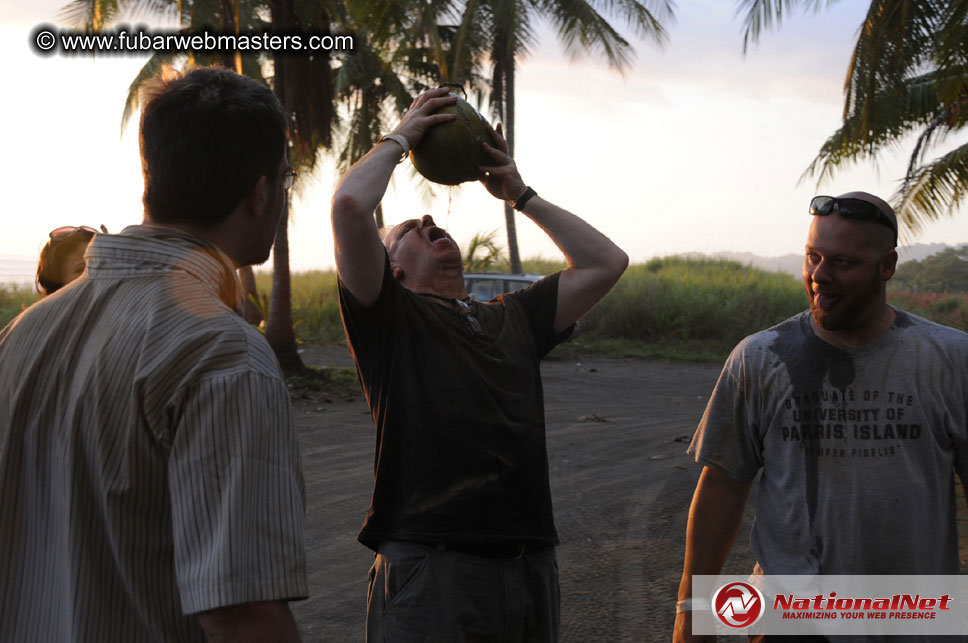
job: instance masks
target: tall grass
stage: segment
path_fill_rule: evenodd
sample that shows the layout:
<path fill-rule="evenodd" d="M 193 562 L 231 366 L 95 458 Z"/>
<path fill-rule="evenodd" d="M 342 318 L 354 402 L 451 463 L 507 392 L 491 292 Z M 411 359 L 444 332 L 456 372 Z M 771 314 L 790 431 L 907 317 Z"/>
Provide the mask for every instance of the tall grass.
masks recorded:
<path fill-rule="evenodd" d="M 339 312 L 337 284 L 337 278 L 334 270 L 293 273 L 291 283 L 294 324 L 297 338 L 303 341 L 322 343 L 340 343 L 345 340 Z M 565 267 L 563 261 L 537 258 L 523 261 L 523 267 L 526 273 L 546 274 Z M 256 273 L 256 282 L 258 290 L 267 303 L 271 289 L 271 273 Z"/>
<path fill-rule="evenodd" d="M 750 333 L 776 324 L 804 308 L 806 304 L 801 285 L 788 275 L 763 271 L 729 260 L 668 257 L 630 266 L 616 286 L 582 321 L 581 333 L 575 341 L 592 347 L 606 340 L 613 350 L 656 356 L 722 359 L 735 343 Z"/>
<path fill-rule="evenodd" d="M 776 324 L 808 307 L 801 282 L 787 274 L 765 271 L 723 259 L 666 257 L 631 266 L 608 295 L 582 319 L 580 333 L 557 350 L 566 353 L 589 353 L 613 356 L 654 357 L 721 361 L 743 337 Z M 339 315 L 335 272 L 314 271 L 294 274 L 292 281 L 294 315 L 297 337 L 304 341 L 330 343 L 344 341 Z M 891 293 L 888 300 L 896 306 L 946 325 L 968 331 L 968 295 Z M 565 267 L 562 261 L 538 258 L 524 261 L 524 272 L 546 274 Z M 271 275 L 261 274 L 256 277 L 260 292 L 267 294 L 271 288 Z"/>
<path fill-rule="evenodd" d="M 632 266 L 608 296 L 583 319 L 580 334 L 563 349 L 569 352 L 591 352 L 619 356 L 651 356 L 699 359 L 722 359 L 740 338 L 779 322 L 804 308 L 806 304 L 801 285 L 789 276 L 750 268 L 727 260 L 666 258 Z M 339 317 L 335 272 L 294 273 L 292 280 L 293 306 L 297 337 L 305 341 L 330 343 L 344 341 Z M 562 261 L 539 258 L 524 261 L 524 271 L 532 273 L 550 273 L 565 266 Z M 261 293 L 268 293 L 271 287 L 271 274 L 259 274 L 256 280 Z"/>
<path fill-rule="evenodd" d="M 522 260 L 522 269 L 525 274 L 539 274 L 546 275 L 563 269 L 567 266 L 566 262 L 561 259 L 550 259 L 542 257 L 535 257 Z"/>
<path fill-rule="evenodd" d="M 297 338 L 304 341 L 319 343 L 339 343 L 345 340 L 340 317 L 338 300 L 337 279 L 335 271 L 317 271 L 293 273 L 291 283 L 293 318 Z M 271 289 L 272 273 L 256 273 L 257 288 L 267 302 Z"/>
<path fill-rule="evenodd" d="M 808 307 L 801 283 L 788 275 L 760 270 L 729 260 L 667 257 L 631 266 L 612 291 L 582 319 L 580 333 L 558 351 L 616 356 L 636 356 L 720 360 L 745 336 L 773 325 Z M 344 339 L 338 306 L 336 273 L 332 271 L 312 271 L 292 274 L 293 315 L 297 337 L 306 342 L 341 343 Z M 968 295 L 888 293 L 891 304 L 943 324 L 968 331 Z M 0 286 L 0 327 L 39 297 L 29 288 Z M 561 261 L 538 258 L 524 261 L 525 272 L 547 274 L 565 266 Z M 267 301 L 271 288 L 271 273 L 257 274 L 257 286 Z"/>
<path fill-rule="evenodd" d="M 889 303 L 908 312 L 924 317 L 941 324 L 968 331 L 968 294 L 920 293 L 901 292 L 888 294 Z"/>
<path fill-rule="evenodd" d="M 34 289 L 26 286 L 4 285 L 0 285 L 0 328 L 4 327 L 15 317 L 21 312 L 39 299 L 39 296 Z"/>

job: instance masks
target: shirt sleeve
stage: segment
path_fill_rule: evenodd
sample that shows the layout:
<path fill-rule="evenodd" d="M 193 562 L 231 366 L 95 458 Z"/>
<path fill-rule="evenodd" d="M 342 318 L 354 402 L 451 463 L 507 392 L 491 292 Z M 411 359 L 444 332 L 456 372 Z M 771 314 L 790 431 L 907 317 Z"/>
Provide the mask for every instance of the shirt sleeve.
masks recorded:
<path fill-rule="evenodd" d="M 762 465 L 762 449 L 752 393 L 757 390 L 755 383 L 749 381 L 750 368 L 744 348 L 746 344 L 745 340 L 733 350 L 721 373 L 687 452 L 693 455 L 698 463 L 712 467 L 734 479 L 743 480 L 752 480 Z"/>
<path fill-rule="evenodd" d="M 246 371 L 206 377 L 186 391 L 169 460 L 169 482 L 174 540 L 175 569 L 184 613 L 188 614 L 238 603 L 304 598 L 308 595 L 305 573 L 305 509 L 304 486 L 288 390 L 282 378 Z"/>
<path fill-rule="evenodd" d="M 560 272 L 556 272 L 543 278 L 524 289 L 500 296 L 506 305 L 512 301 L 521 306 L 528 320 L 534 340 L 537 353 L 539 359 L 543 358 L 556 346 L 570 337 L 574 329 L 574 324 L 560 333 L 556 333 L 553 328 L 557 310 L 558 287 Z"/>
<path fill-rule="evenodd" d="M 968 495 L 968 442 L 962 442 L 955 446 L 954 455 L 954 468 L 963 485 L 966 495 Z"/>
<path fill-rule="evenodd" d="M 338 278 L 338 291 L 340 312 L 347 341 L 347 347 L 353 357 L 358 369 L 366 370 L 366 365 L 371 365 L 372 369 L 380 368 L 384 356 L 390 351 L 393 338 L 392 327 L 385 321 L 394 319 L 394 309 L 398 299 L 396 292 L 401 287 L 393 277 L 388 255 L 385 255 L 384 269 L 380 292 L 375 302 L 369 306 L 362 305 Z M 368 381 L 375 378 L 375 372 L 362 372 L 364 380 Z"/>

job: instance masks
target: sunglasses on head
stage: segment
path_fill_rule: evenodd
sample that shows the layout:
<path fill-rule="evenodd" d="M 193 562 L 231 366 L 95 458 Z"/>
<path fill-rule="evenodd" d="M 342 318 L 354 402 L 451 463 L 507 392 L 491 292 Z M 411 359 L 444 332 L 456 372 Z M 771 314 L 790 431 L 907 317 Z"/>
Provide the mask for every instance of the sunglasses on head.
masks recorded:
<path fill-rule="evenodd" d="M 810 203 L 809 213 L 814 216 L 827 216 L 833 212 L 835 206 L 839 215 L 845 219 L 874 222 L 890 228 L 894 234 L 894 243 L 896 247 L 898 233 L 896 224 L 875 205 L 867 201 L 854 198 L 837 198 L 829 196 L 815 196 Z"/>
<path fill-rule="evenodd" d="M 76 233 L 82 231 L 93 235 L 97 234 L 97 230 L 87 226 L 63 226 L 51 231 L 49 235 L 51 239 L 62 239 L 70 237 Z"/>

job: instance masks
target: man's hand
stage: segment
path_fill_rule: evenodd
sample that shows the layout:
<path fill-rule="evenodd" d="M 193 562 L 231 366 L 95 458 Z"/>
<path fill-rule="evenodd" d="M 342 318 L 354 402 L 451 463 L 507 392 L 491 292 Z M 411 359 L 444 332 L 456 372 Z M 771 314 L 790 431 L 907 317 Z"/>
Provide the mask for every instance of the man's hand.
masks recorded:
<path fill-rule="evenodd" d="M 682 612 L 677 614 L 674 627 L 673 640 L 674 643 L 714 643 L 717 639 L 716 635 L 692 635 L 692 612 Z"/>
<path fill-rule="evenodd" d="M 734 479 L 714 468 L 705 465 L 700 476 L 690 508 L 686 533 L 685 557 L 678 595 L 679 600 L 693 596 L 692 575 L 716 575 L 720 573 L 739 530 L 746 502 L 751 487 L 752 481 Z M 692 635 L 692 612 L 677 613 L 673 641 L 677 643 L 688 641 L 715 641 L 715 637 L 696 637 Z M 707 611 L 695 614 L 698 618 L 711 618 L 711 613 Z"/>
<path fill-rule="evenodd" d="M 498 124 L 497 131 L 488 124 L 488 131 L 494 144 L 483 143 L 484 149 L 495 161 L 495 165 L 487 166 L 480 166 L 479 169 L 484 175 L 481 182 L 492 196 L 512 203 L 522 196 L 526 188 L 513 159 L 509 156 L 507 143 L 503 136 L 502 125 Z"/>
<path fill-rule="evenodd" d="M 280 601 L 267 601 L 246 603 L 219 608 L 197 614 L 197 618 L 203 629 L 208 643 L 300 643 L 300 635 L 287 603 Z"/>
<path fill-rule="evenodd" d="M 407 112 L 392 133 L 406 138 L 412 149 L 418 145 L 423 136 L 429 128 L 436 124 L 456 120 L 457 114 L 435 114 L 437 110 L 448 105 L 454 105 L 457 101 L 457 95 L 450 95 L 450 90 L 446 86 L 425 91 L 416 97 Z"/>
<path fill-rule="evenodd" d="M 347 290 L 365 306 L 374 302 L 380 293 L 385 259 L 385 251 L 374 221 L 373 212 L 384 196 L 391 176 L 400 159 L 400 146 L 391 140 L 376 145 L 343 176 L 333 197 L 332 214 L 337 270 Z M 418 144 L 428 129 L 434 125 L 456 119 L 456 114 L 434 114 L 439 108 L 456 103 L 456 96 L 449 96 L 446 87 L 425 91 L 417 97 L 399 124 L 392 133 L 404 137 L 412 148 Z"/>
<path fill-rule="evenodd" d="M 558 296 L 553 326 L 554 332 L 563 332 L 598 302 L 621 276 L 628 264 L 628 256 L 604 235 L 579 217 L 549 202 L 535 194 L 522 210 L 524 214 L 545 231 L 565 256 L 569 266 L 561 273 L 558 283 Z M 508 147 L 499 124 L 497 130 L 488 126 L 493 145 L 481 143 L 496 164 L 478 167 L 486 175 L 480 180 L 490 194 L 499 199 L 513 203 L 522 197 L 527 187 L 520 175 L 514 161 L 508 153 Z"/>

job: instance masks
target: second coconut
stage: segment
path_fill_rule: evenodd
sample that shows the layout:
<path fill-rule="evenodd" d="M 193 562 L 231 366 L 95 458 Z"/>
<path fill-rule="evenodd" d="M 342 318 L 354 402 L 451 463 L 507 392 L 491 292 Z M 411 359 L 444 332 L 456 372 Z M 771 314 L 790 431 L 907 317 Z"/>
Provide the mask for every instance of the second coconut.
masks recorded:
<path fill-rule="evenodd" d="M 457 103 L 440 108 L 436 113 L 457 113 L 457 119 L 431 127 L 410 154 L 412 162 L 418 171 L 428 180 L 445 185 L 453 185 L 482 178 L 479 166 L 493 164 L 494 160 L 483 149 L 482 142 L 491 143 L 488 132 L 488 124 L 481 114 L 462 98 L 451 91 L 450 95 L 457 96 Z"/>

